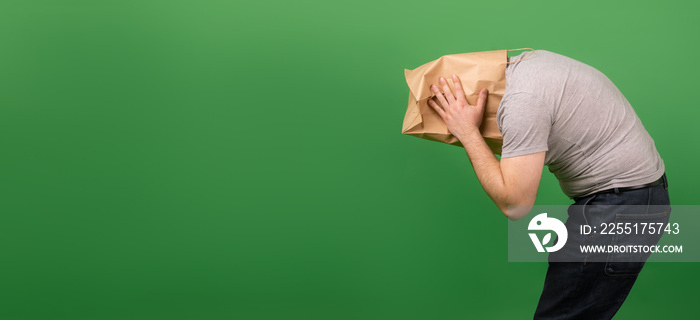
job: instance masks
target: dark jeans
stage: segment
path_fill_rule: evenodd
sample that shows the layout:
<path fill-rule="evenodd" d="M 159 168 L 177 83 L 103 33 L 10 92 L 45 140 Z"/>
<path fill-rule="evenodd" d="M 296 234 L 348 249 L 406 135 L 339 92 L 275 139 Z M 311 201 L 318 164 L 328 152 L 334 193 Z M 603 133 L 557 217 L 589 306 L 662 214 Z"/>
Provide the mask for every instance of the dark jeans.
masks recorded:
<path fill-rule="evenodd" d="M 637 262 L 627 262 L 611 261 L 610 257 L 595 260 L 586 257 L 576 262 L 556 262 L 557 258 L 572 252 L 563 249 L 549 254 L 549 264 L 542 293 L 533 319 L 611 319 L 621 307 L 644 265 L 645 261 Z M 653 187 L 624 191 L 618 194 L 612 193 L 599 193 L 580 198 L 574 198 L 575 202 L 568 209 L 569 218 L 565 224 L 570 235 L 565 246 L 576 247 L 580 244 L 597 244 L 603 237 L 577 235 L 580 224 L 597 225 L 604 223 L 619 222 L 620 214 L 605 214 L 607 210 L 597 210 L 601 208 L 616 208 L 622 205 L 633 205 L 637 207 L 657 208 L 666 205 L 669 209 L 663 214 L 653 209 L 644 215 L 636 214 L 632 215 L 637 222 L 667 223 L 670 215 L 670 202 L 668 192 L 668 182 L 664 173 L 664 183 Z"/>

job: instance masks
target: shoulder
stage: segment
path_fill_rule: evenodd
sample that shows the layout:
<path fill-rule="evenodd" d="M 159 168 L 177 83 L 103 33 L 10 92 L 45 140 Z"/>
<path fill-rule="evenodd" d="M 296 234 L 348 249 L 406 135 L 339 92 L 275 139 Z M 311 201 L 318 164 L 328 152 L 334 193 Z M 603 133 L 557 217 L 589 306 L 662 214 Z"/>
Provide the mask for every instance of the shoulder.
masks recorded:
<path fill-rule="evenodd" d="M 525 91 L 519 91 L 515 92 L 509 92 L 505 93 L 502 99 L 497 112 L 499 114 L 515 109 L 532 108 L 540 108 L 544 107 L 543 99 L 536 94 L 531 92 Z"/>
<path fill-rule="evenodd" d="M 540 118 L 540 121 L 545 119 L 551 123 L 552 117 L 549 109 L 543 101 L 537 94 L 525 91 L 519 91 L 505 94 L 498 108 L 496 118 L 500 130 L 505 125 L 511 125 L 536 118 Z M 505 121 L 507 117 L 508 121 Z"/>

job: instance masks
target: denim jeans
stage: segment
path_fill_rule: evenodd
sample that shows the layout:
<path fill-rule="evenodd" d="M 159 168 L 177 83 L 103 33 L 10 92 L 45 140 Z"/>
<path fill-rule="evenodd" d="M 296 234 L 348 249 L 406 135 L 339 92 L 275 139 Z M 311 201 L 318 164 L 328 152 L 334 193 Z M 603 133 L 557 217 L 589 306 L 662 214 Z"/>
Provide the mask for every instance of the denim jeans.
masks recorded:
<path fill-rule="evenodd" d="M 578 262 L 558 262 L 557 260 L 567 261 L 567 259 L 557 259 L 568 253 L 565 249 L 560 252 L 551 252 L 549 258 L 549 264 L 542 293 L 533 319 L 611 319 L 621 307 L 644 265 L 648 254 L 641 259 L 645 261 L 630 262 L 610 261 L 610 253 L 604 253 L 603 260 L 586 257 Z M 620 214 L 613 214 L 597 208 L 625 207 L 621 205 L 632 205 L 636 207 L 649 208 L 668 207 L 668 210 L 660 211 L 654 209 L 642 211 L 646 214 L 630 214 L 636 221 L 654 223 L 667 223 L 670 216 L 670 202 L 668 192 L 668 181 L 664 172 L 664 183 L 656 186 L 613 193 L 600 193 L 574 199 L 575 203 L 570 206 L 568 212 L 569 216 L 565 224 L 570 233 L 565 246 L 577 246 L 581 244 L 595 244 L 603 237 L 576 235 L 576 232 L 582 224 L 597 225 L 604 223 L 619 222 Z M 656 244 L 658 238 L 652 241 Z"/>

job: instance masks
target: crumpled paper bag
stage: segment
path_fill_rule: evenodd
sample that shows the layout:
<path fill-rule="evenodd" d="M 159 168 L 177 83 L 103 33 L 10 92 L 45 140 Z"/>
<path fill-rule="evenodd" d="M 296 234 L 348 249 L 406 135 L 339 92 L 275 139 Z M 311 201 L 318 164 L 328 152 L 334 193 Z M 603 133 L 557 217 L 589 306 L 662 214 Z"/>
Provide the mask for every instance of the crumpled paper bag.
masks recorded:
<path fill-rule="evenodd" d="M 506 84 L 505 70 L 508 62 L 507 51 L 524 49 L 512 49 L 510 50 L 497 50 L 446 55 L 412 70 L 404 69 L 405 77 L 410 90 L 407 109 L 403 123 L 402 133 L 425 139 L 463 147 L 460 141 L 451 134 L 439 114 L 427 103 L 428 99 L 432 99 L 436 96 L 430 89 L 430 84 L 437 84 L 442 92 L 442 86 L 439 82 L 439 77 L 445 77 L 454 95 L 455 92 L 451 74 L 457 74 L 461 80 L 468 104 L 476 105 L 480 90 L 485 87 L 489 90 L 480 131 L 490 149 L 496 154 L 500 154 L 503 141 L 496 119 L 498 108 L 505 92 Z"/>

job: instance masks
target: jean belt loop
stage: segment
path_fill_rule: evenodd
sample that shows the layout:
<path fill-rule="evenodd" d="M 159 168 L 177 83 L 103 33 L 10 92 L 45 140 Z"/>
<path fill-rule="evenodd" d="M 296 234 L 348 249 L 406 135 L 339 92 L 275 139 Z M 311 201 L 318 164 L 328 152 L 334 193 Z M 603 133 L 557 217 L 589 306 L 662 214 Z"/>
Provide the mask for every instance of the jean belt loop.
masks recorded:
<path fill-rule="evenodd" d="M 668 189 L 668 183 L 666 174 L 664 173 L 662 177 L 663 177 L 664 188 L 667 189 Z"/>
<path fill-rule="evenodd" d="M 620 195 L 620 191 L 619 188 L 615 187 L 617 188 L 614 188 L 614 193 L 619 196 Z"/>

